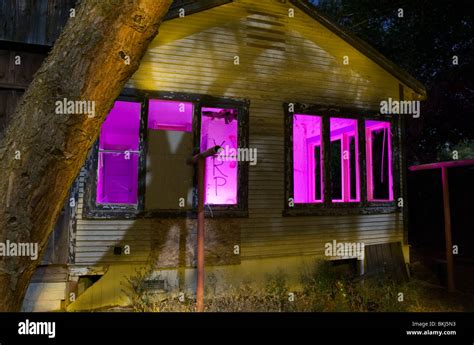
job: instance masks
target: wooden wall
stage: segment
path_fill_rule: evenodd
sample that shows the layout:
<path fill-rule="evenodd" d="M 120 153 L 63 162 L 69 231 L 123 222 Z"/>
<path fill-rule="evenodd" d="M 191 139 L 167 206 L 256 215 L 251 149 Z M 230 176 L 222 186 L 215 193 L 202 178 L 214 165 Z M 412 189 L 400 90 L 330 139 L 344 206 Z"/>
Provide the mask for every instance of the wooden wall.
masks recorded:
<path fill-rule="evenodd" d="M 164 22 L 157 38 L 153 41 L 138 70 L 126 87 L 141 89 L 209 94 L 214 96 L 246 98 L 250 100 L 250 148 L 258 148 L 258 165 L 249 167 L 249 217 L 233 220 L 241 232 L 241 260 L 249 259 L 322 254 L 325 241 L 363 241 L 367 245 L 403 240 L 403 221 L 401 213 L 373 215 L 292 217 L 283 217 L 284 189 L 284 133 L 283 102 L 318 103 L 349 107 L 365 107 L 377 110 L 380 100 L 390 97 L 398 99 L 400 82 L 383 69 L 304 13 L 296 9 L 294 18 L 288 18 L 288 9 L 291 5 L 274 0 L 258 1 L 239 0 L 186 17 Z M 75 264 L 89 265 L 100 262 L 112 262 L 144 260 L 149 252 L 151 233 L 167 230 L 150 220 L 108 221 L 77 219 Z M 110 255 L 110 246 L 126 237 L 130 243 L 140 249 L 141 254 L 119 259 Z M 214 220 L 214 226 L 223 227 L 229 219 Z M 343 56 L 349 56 L 349 65 L 343 65 Z M 82 202 L 80 198 L 78 214 L 82 213 Z M 240 60 L 238 65 L 234 64 L 236 55 Z M 169 246 L 177 246 L 172 240 Z"/>
<path fill-rule="evenodd" d="M 0 2 L 0 34 L 0 40 L 40 45 L 52 46 L 54 42 L 58 37 L 68 18 L 70 13 L 70 9 L 74 7 L 76 0 L 8 0 Z"/>
<path fill-rule="evenodd" d="M 0 50 L 0 138 L 4 130 L 18 103 L 27 87 L 32 80 L 34 74 L 41 64 L 45 56 L 44 54 L 27 52 L 15 50 Z M 22 63 L 15 64 L 16 60 Z"/>
<path fill-rule="evenodd" d="M 76 0 L 9 0 L 0 2 L 0 137 L 24 91 L 32 80 L 35 72 L 39 68 L 49 49 L 58 37 L 69 17 L 70 9 L 74 7 Z M 17 55 L 22 59 L 20 64 L 15 63 Z"/>

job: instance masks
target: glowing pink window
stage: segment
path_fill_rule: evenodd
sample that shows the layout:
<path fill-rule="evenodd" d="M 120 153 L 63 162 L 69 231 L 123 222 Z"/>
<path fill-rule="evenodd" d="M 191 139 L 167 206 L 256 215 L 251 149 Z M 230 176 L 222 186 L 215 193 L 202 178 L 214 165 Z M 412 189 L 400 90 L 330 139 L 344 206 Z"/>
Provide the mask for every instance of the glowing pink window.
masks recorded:
<path fill-rule="evenodd" d="M 293 196 L 295 203 L 321 203 L 323 200 L 323 179 L 322 158 L 321 117 L 310 115 L 301 115 L 295 114 L 293 117 L 293 164 L 294 192 Z"/>
<path fill-rule="evenodd" d="M 192 132 L 193 104 L 189 102 L 170 101 L 162 100 L 149 100 L 148 121 L 148 128 L 154 130 L 164 130 L 179 131 Z"/>
<path fill-rule="evenodd" d="M 139 146 L 140 118 L 141 108 L 141 104 L 136 102 L 116 101 L 113 108 L 107 116 L 101 128 L 99 140 L 98 167 L 96 202 L 99 204 L 137 204 L 138 176 Z"/>
<path fill-rule="evenodd" d="M 238 146 L 238 121 L 237 117 L 238 113 L 236 109 L 210 108 L 202 108 L 201 127 L 201 150 L 204 151 L 211 147 L 218 145 L 222 147 L 226 152 L 230 152 L 231 156 L 225 156 L 221 155 L 207 158 L 206 162 L 205 179 L 205 203 L 213 205 L 236 205 L 238 200 L 237 194 L 238 184 L 238 164 L 235 155 L 232 157 L 232 150 L 237 150 Z"/>
<path fill-rule="evenodd" d="M 344 118 L 330 118 L 330 147 L 331 153 L 330 172 L 331 190 L 332 202 L 360 202 L 359 177 L 357 120 Z"/>
<path fill-rule="evenodd" d="M 366 143 L 367 169 L 367 193 L 369 201 L 393 201 L 393 185 L 392 162 L 392 149 L 390 123 L 386 121 L 365 121 Z"/>

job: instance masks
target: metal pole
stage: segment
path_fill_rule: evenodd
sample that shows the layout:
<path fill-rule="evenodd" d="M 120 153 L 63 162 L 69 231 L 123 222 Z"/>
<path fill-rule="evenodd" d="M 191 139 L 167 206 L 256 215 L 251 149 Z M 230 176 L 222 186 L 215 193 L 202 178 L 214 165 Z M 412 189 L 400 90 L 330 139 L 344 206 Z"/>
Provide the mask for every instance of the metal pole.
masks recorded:
<path fill-rule="evenodd" d="M 205 169 L 205 158 L 198 158 L 198 218 L 197 241 L 197 285 L 196 289 L 197 307 L 197 312 L 204 312 L 204 243 L 205 233 L 204 221 L 205 217 L 204 206 L 204 191 Z"/>
<path fill-rule="evenodd" d="M 204 254 L 205 222 L 204 188 L 205 178 L 205 162 L 207 157 L 213 156 L 220 152 L 221 148 L 220 146 L 215 146 L 186 160 L 188 165 L 198 164 L 198 210 L 197 243 L 197 271 L 196 294 L 196 308 L 197 312 L 204 312 L 204 278 L 205 274 L 204 270 L 205 258 Z"/>
<path fill-rule="evenodd" d="M 446 167 L 441 167 L 442 177 L 443 194 L 444 212 L 445 234 L 446 251 L 447 271 L 447 278 L 448 290 L 452 293 L 455 289 L 454 274 L 452 245 L 451 222 L 450 207 L 449 190 L 448 171 Z"/>

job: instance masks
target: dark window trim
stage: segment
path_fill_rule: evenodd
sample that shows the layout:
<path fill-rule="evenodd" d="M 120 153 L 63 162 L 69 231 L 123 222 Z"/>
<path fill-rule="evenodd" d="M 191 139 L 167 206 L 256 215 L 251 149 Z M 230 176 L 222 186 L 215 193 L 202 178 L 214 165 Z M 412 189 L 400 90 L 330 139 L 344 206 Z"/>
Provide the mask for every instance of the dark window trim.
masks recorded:
<path fill-rule="evenodd" d="M 147 136 L 148 132 L 148 99 L 174 100 L 172 101 L 192 102 L 194 106 L 193 123 L 193 140 L 194 152 L 198 152 L 200 148 L 201 107 L 232 107 L 238 109 L 238 147 L 248 147 L 249 139 L 249 100 L 243 99 L 231 98 L 197 94 L 142 90 L 129 88 L 123 90 L 118 100 L 141 102 L 140 148 L 141 152 L 139 163 L 138 205 L 110 205 L 96 204 L 97 167 L 98 161 L 98 139 L 93 147 L 86 165 L 88 176 L 85 183 L 84 204 L 83 217 L 90 219 L 125 219 L 148 218 L 196 218 L 197 200 L 197 169 L 194 169 L 193 182 L 193 204 L 192 209 L 183 210 L 175 209 L 162 209 L 148 210 L 144 209 L 146 193 L 146 161 L 148 146 Z M 238 162 L 238 204 L 229 206 L 225 205 L 206 206 L 206 217 L 227 217 L 231 218 L 248 217 L 248 162 Z"/>
<path fill-rule="evenodd" d="M 397 201 L 401 194 L 399 183 L 400 179 L 399 160 L 399 132 L 397 124 L 398 117 L 382 115 L 372 109 L 360 109 L 312 104 L 290 103 L 284 103 L 285 147 L 285 184 L 283 212 L 284 216 L 340 215 L 355 214 L 370 214 L 393 213 L 402 211 L 397 205 Z M 293 197 L 294 184 L 293 175 L 293 114 L 302 114 L 320 116 L 322 120 L 322 127 L 323 173 L 324 189 L 323 193 L 324 199 L 322 203 L 295 204 L 293 208 L 289 206 L 289 199 Z M 325 162 L 330 162 L 331 154 L 329 149 L 330 141 L 329 132 L 330 126 L 328 120 L 332 117 L 358 119 L 358 127 L 359 153 L 358 151 L 360 178 L 360 202 L 332 203 L 331 199 L 330 166 Z M 391 125 L 393 193 L 394 200 L 390 202 L 371 202 L 367 200 L 365 132 L 365 120 L 378 120 L 389 121 Z M 293 112 L 289 111 L 292 104 Z"/>
<path fill-rule="evenodd" d="M 143 99 L 136 96 L 120 96 L 115 100 L 120 101 L 136 102 L 141 104 L 139 143 L 140 155 L 138 165 L 138 192 L 137 205 L 101 204 L 96 204 L 98 171 L 99 137 L 92 147 L 86 167 L 88 174 L 85 182 L 84 201 L 84 206 L 83 217 L 88 218 L 113 218 L 117 217 L 122 218 L 134 218 L 143 208 L 144 203 L 146 167 L 146 151 L 147 147 L 146 142 L 146 138 L 147 134 L 145 130 L 147 123 L 147 102 L 143 102 Z"/>
<path fill-rule="evenodd" d="M 243 148 L 248 147 L 249 142 L 248 138 L 249 130 L 248 126 L 249 102 L 245 100 L 237 100 L 233 99 L 204 96 L 198 103 L 196 107 L 198 121 L 196 123 L 198 127 L 195 133 L 195 148 L 196 152 L 200 150 L 201 127 L 201 111 L 202 107 L 229 108 L 236 108 L 238 111 L 238 147 Z M 238 161 L 238 168 L 237 183 L 238 187 L 237 194 L 238 201 L 237 205 L 210 205 L 206 206 L 206 215 L 211 216 L 215 215 L 219 216 L 232 215 L 232 213 L 240 214 L 241 216 L 248 217 L 248 162 L 242 162 Z M 195 168 L 195 186 L 197 186 L 197 171 Z M 194 204 L 197 205 L 197 192 L 194 195 L 195 200 Z"/>

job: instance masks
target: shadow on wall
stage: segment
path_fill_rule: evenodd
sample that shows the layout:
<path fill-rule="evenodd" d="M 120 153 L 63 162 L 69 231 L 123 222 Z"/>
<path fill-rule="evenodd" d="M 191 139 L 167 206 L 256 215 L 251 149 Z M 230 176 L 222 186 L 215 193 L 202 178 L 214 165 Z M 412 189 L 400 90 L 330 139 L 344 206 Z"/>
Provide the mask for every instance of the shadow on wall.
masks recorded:
<path fill-rule="evenodd" d="M 128 301 L 123 290 L 126 279 L 149 264 L 160 270 L 150 280 L 164 280 L 163 285 L 169 290 L 193 290 L 194 278 L 192 271 L 186 274 L 186 268 L 195 267 L 196 220 L 190 218 L 193 192 L 193 168 L 186 165 L 185 161 L 193 151 L 193 136 L 188 125 L 181 131 L 173 130 L 179 123 L 169 124 L 165 119 L 155 116 L 154 111 L 162 111 L 165 115 L 173 111 L 167 108 L 170 104 L 164 104 L 161 109 L 150 107 L 147 130 L 147 164 L 144 209 L 145 216 L 134 219 L 78 219 L 77 224 L 75 255 L 75 264 L 109 266 L 104 276 L 77 298 L 75 302 L 68 306 L 68 310 L 90 310 L 112 305 L 125 305 Z M 104 124 L 99 141 L 104 139 L 104 150 L 99 152 L 97 194 L 101 200 L 113 198 L 123 199 L 123 195 L 115 195 L 121 192 L 127 193 L 134 188 L 135 195 L 139 189 L 135 182 L 127 183 L 128 177 L 138 175 L 123 169 L 123 163 L 107 166 L 107 160 L 99 156 L 110 154 L 106 149 L 110 149 L 109 144 L 117 142 L 122 143 L 118 137 L 126 135 L 130 126 L 114 127 L 111 133 L 106 133 L 108 126 Z M 206 261 L 208 265 L 240 263 L 239 257 L 233 254 L 233 245 L 239 244 L 240 234 L 238 221 L 221 221 L 209 219 L 206 225 Z M 85 208 L 95 203 L 88 199 L 94 196 L 94 160 L 90 159 L 89 176 L 85 178 Z M 155 218 L 152 210 L 166 210 L 171 213 L 177 211 L 181 202 L 182 209 L 188 210 L 188 217 L 174 218 Z M 130 160 L 127 168 L 138 169 L 136 161 Z M 111 216 L 113 209 L 105 213 L 95 212 L 103 217 Z M 179 107 L 181 103 L 172 101 L 173 106 Z M 191 104 L 190 118 L 191 122 L 193 113 Z M 186 116 L 186 112 L 176 115 Z"/>

